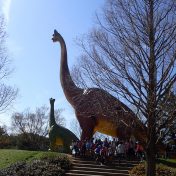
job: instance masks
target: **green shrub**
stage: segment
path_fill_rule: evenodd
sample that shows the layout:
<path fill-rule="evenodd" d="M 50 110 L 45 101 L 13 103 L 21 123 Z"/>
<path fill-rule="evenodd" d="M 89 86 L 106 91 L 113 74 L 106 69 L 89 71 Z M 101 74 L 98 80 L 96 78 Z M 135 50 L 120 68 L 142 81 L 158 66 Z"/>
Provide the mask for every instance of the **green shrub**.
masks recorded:
<path fill-rule="evenodd" d="M 27 133 L 23 134 L 19 134 L 17 137 L 17 149 L 24 150 L 31 150 L 31 151 L 35 150 L 38 151 L 36 150 L 44 151 L 48 150 L 49 143 L 49 139 L 43 136 L 40 136 L 36 134 L 30 133 Z"/>
<path fill-rule="evenodd" d="M 176 169 L 171 168 L 161 164 L 158 164 L 156 167 L 156 176 L 176 176 Z M 140 164 L 136 166 L 129 171 L 130 176 L 145 176 L 145 164 Z"/>
<path fill-rule="evenodd" d="M 159 164 L 158 166 L 157 164 L 156 170 L 157 176 L 176 176 L 176 170 L 170 167 L 165 166 L 161 164 Z"/>
<path fill-rule="evenodd" d="M 0 173 L 1 176 L 22 176 L 26 175 L 24 176 L 60 176 L 64 175 L 65 171 L 69 169 L 71 164 L 67 157 L 63 158 L 57 157 L 46 157 L 39 160 L 34 160 L 30 162 L 28 162 L 22 161 L 12 165 L 7 168 L 1 170 Z"/>
<path fill-rule="evenodd" d="M 130 176 L 145 176 L 145 165 L 144 164 L 140 164 L 136 166 L 132 168 L 133 169 L 129 171 Z"/>

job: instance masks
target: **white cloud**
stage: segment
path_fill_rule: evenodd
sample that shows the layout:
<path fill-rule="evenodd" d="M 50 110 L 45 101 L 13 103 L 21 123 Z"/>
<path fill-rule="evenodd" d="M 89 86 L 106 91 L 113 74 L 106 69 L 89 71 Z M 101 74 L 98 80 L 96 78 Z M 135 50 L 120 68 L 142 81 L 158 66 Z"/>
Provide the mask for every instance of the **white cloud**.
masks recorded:
<path fill-rule="evenodd" d="M 0 0 L 1 9 L 4 16 L 6 20 L 6 23 L 10 22 L 9 21 L 10 12 L 10 8 L 12 0 Z"/>

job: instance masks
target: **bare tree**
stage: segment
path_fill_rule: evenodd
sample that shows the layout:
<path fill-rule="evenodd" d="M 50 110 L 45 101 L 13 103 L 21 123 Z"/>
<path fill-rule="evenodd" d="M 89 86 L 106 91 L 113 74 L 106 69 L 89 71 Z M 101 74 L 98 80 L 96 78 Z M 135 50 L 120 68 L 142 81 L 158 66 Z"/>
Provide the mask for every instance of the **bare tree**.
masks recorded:
<path fill-rule="evenodd" d="M 0 87 L 0 110 L 1 114 L 3 112 L 12 104 L 16 97 L 18 92 L 18 89 L 15 88 L 7 85 L 5 82 L 9 76 L 12 72 L 12 70 L 10 67 L 11 62 L 10 61 L 7 52 L 8 54 L 5 44 L 6 35 L 4 21 L 2 16 L 0 16 L 0 82 L 1 80 Z"/>
<path fill-rule="evenodd" d="M 5 128 L 8 128 L 4 125 L 5 126 L 0 126 L 0 136 L 7 135 L 7 129 Z"/>
<path fill-rule="evenodd" d="M 161 99 L 160 106 L 162 110 L 162 120 L 161 118 L 162 122 L 162 126 L 159 128 L 161 129 L 160 134 L 165 140 L 165 142 L 169 142 L 170 140 L 174 140 L 176 132 L 176 116 L 175 118 L 176 114 L 175 110 L 176 108 L 176 94 L 173 92 L 169 92 L 169 95 L 166 94 L 166 95 L 168 99 L 168 101 L 167 102 L 163 102 Z"/>
<path fill-rule="evenodd" d="M 12 121 L 12 130 L 13 128 L 16 133 L 32 134 L 36 134 L 41 136 L 45 136 L 48 134 L 48 130 L 49 114 L 49 108 L 45 106 L 43 106 L 35 109 L 37 110 L 34 112 L 33 112 L 29 109 L 28 109 L 21 113 L 15 113 L 13 114 L 11 119 Z M 65 125 L 65 120 L 61 113 L 62 113 L 62 110 L 60 109 L 56 109 L 55 112 L 55 118 L 57 123 L 63 126 Z"/>
<path fill-rule="evenodd" d="M 167 125 L 167 130 L 171 127 L 175 118 L 176 110 L 175 106 L 169 109 L 169 113 L 166 114 L 164 108 L 167 104 L 171 96 L 170 92 L 175 88 L 176 74 L 176 70 L 175 66 L 176 62 L 176 2 L 173 0 L 163 1 L 165 0 L 107 0 L 101 14 L 97 15 L 97 25 L 87 36 L 85 40 L 79 41 L 84 53 L 81 57 L 81 63 L 76 71 L 77 78 L 81 78 L 77 83 L 82 85 L 84 78 L 89 79 L 88 85 L 94 85 L 108 90 L 114 95 L 134 107 L 142 116 L 141 120 L 147 128 L 146 133 L 146 138 L 145 147 L 147 159 L 147 163 L 146 176 L 155 176 L 155 172 L 156 164 L 155 160 L 156 148 L 156 144 L 164 138 L 163 132 Z"/>
<path fill-rule="evenodd" d="M 76 65 L 73 66 L 71 72 L 72 78 L 74 82 L 78 87 L 87 88 L 90 86 L 86 83 L 89 82 L 89 77 L 88 80 L 86 80 L 87 76 L 83 74 L 85 74 L 84 70 L 82 73 L 82 71 L 85 64 L 85 68 L 87 65 L 84 61 L 86 60 L 82 59 L 84 60 L 80 60 L 81 62 L 80 66 Z"/>
<path fill-rule="evenodd" d="M 73 133 L 78 137 L 79 140 L 81 137 L 82 130 L 77 119 L 75 118 L 71 120 L 70 124 L 70 128 Z"/>

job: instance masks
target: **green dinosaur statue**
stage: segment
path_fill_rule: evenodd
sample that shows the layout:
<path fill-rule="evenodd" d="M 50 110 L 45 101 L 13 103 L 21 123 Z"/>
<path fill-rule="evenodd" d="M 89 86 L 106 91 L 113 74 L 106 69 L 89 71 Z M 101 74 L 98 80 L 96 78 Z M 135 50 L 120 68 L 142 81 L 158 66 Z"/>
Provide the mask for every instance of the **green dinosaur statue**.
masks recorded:
<path fill-rule="evenodd" d="M 50 149 L 48 150 L 54 151 L 58 151 L 60 147 L 63 149 L 63 152 L 68 153 L 70 149 L 70 146 L 72 142 L 72 140 L 78 140 L 78 137 L 77 139 L 76 135 L 66 128 L 63 127 L 57 124 L 56 124 L 54 112 L 54 105 L 55 99 L 51 98 L 50 99 L 50 114 L 49 127 L 49 131 Z"/>

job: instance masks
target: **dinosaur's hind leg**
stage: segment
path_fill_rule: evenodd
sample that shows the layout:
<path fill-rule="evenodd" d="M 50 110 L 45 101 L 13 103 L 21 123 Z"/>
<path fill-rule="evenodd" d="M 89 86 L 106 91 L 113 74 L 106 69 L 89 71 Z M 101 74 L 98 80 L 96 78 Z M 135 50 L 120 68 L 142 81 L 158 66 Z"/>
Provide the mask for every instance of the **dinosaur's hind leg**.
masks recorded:
<path fill-rule="evenodd" d="M 124 126 L 120 126 L 122 127 L 118 127 L 117 130 L 117 135 L 120 141 L 121 140 L 125 140 L 130 139 L 131 135 L 131 130 Z"/>

